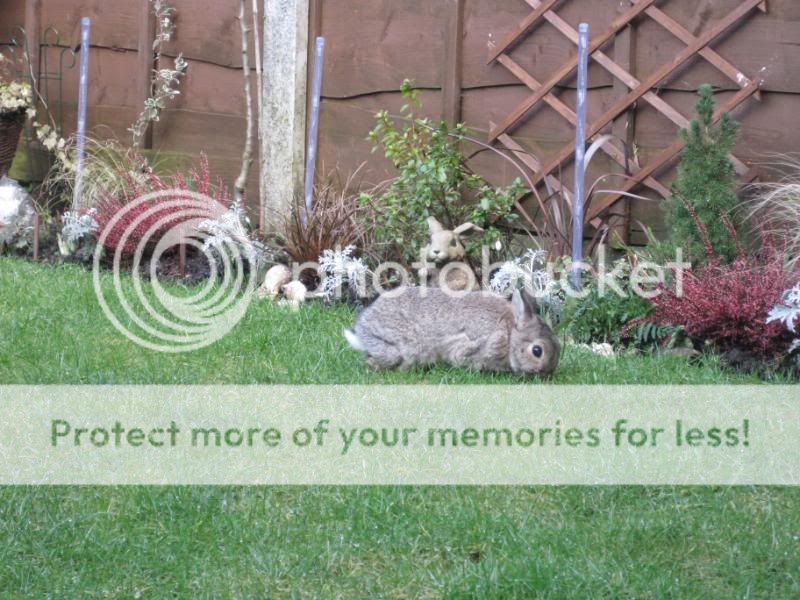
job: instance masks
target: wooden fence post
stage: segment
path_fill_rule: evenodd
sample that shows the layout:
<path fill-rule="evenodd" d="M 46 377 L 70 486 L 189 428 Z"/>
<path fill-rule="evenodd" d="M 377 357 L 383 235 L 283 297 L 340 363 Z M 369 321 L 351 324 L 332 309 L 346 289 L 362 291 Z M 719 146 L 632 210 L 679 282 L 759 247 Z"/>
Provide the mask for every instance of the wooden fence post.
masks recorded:
<path fill-rule="evenodd" d="M 26 35 L 26 42 L 28 54 L 30 72 L 27 75 L 36 81 L 31 81 L 31 85 L 38 85 L 40 62 L 40 14 L 41 0 L 28 0 L 26 4 L 25 19 L 24 23 Z"/>
<path fill-rule="evenodd" d="M 263 94 L 263 106 L 261 118 L 261 149 L 260 162 L 261 193 L 260 220 L 267 231 L 281 230 L 284 216 L 293 208 L 295 199 L 303 195 L 306 125 L 308 44 L 309 22 L 309 0 L 264 0 Z"/>
<path fill-rule="evenodd" d="M 465 0 L 448 0 L 447 5 L 448 10 L 445 42 L 445 50 L 443 70 L 442 95 L 442 119 L 451 124 L 457 124 L 461 119 L 462 95 L 462 57 L 464 26 Z"/>

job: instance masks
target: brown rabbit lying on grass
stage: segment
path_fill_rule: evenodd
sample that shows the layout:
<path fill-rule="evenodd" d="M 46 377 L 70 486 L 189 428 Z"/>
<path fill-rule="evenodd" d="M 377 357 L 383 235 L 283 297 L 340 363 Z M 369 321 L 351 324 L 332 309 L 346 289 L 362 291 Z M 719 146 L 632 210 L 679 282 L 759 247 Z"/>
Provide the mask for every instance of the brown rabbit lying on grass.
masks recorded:
<path fill-rule="evenodd" d="M 523 292 L 515 291 L 510 302 L 499 296 L 486 292 L 470 292 L 455 296 L 435 288 L 402 288 L 380 297 L 360 314 L 353 328 L 344 332 L 351 347 L 365 353 L 367 364 L 375 369 L 406 368 L 443 362 L 479 370 L 544 375 L 554 371 L 559 362 L 560 344 L 550 328 L 536 315 L 534 299 Z"/>

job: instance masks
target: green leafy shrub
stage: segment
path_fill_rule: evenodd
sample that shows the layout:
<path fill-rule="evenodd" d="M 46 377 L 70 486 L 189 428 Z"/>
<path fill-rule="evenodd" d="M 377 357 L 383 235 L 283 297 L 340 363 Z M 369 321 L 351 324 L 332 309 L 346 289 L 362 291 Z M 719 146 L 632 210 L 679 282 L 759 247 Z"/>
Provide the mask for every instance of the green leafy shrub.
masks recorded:
<path fill-rule="evenodd" d="M 411 82 L 406 80 L 400 90 L 407 103 L 400 110 L 400 125 L 385 110 L 377 114 L 375 127 L 368 135 L 375 144 L 374 150 L 381 148 L 399 173 L 379 194 L 362 194 L 362 202 L 371 205 L 378 215 L 375 234 L 378 242 L 388 247 L 387 255 L 410 264 L 419 260 L 421 247 L 427 242 L 427 217 L 433 216 L 449 229 L 469 221 L 484 229 L 484 235 L 467 246 L 467 251 L 472 252 L 482 244 L 491 246 L 506 235 L 502 228 L 515 220 L 514 202 L 526 191 L 519 179 L 507 187 L 493 187 L 485 180 L 470 170 L 460 148 L 467 130 L 462 123 L 452 127 L 445 121 L 435 122 L 429 119 L 416 117 L 413 110 L 421 106 Z"/>
<path fill-rule="evenodd" d="M 670 233 L 671 246 L 683 246 L 693 262 L 702 261 L 706 254 L 702 237 L 696 225 L 696 219 L 691 213 L 692 208 L 708 229 L 708 236 L 716 253 L 731 261 L 737 254 L 736 241 L 730 233 L 738 203 L 736 174 L 728 156 L 736 143 L 739 127 L 728 113 L 723 114 L 718 124 L 713 123 L 715 106 L 712 87 L 704 84 L 700 89 L 700 99 L 696 105 L 697 119 L 692 120 L 689 129 L 679 132 L 685 143 L 677 178 L 673 185 L 673 196 L 666 201 L 666 225 Z"/>
<path fill-rule="evenodd" d="M 631 291 L 628 277 L 629 269 L 626 268 L 623 275 L 614 278 L 614 282 L 626 295 L 621 296 L 606 284 L 601 294 L 600 282 L 597 278 L 585 283 L 589 290 L 585 298 L 570 298 L 567 302 L 564 321 L 564 333 L 580 343 L 605 342 L 615 345 L 633 342 L 640 346 L 649 345 L 671 332 L 651 330 L 645 331 L 628 331 L 626 326 L 631 321 L 645 317 L 653 311 L 650 302 Z"/>

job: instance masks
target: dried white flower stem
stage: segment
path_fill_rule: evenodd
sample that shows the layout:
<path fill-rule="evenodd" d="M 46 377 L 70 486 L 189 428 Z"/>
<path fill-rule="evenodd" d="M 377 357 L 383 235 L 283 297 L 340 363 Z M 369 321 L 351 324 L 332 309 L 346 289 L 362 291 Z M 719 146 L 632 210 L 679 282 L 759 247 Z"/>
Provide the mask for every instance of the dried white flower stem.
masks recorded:
<path fill-rule="evenodd" d="M 248 44 L 250 31 L 246 19 L 246 0 L 239 0 L 239 17 L 242 41 L 242 64 L 244 80 L 244 90 L 246 106 L 246 117 L 247 123 L 245 144 L 242 156 L 242 167 L 234 186 L 234 202 L 243 206 L 247 180 L 252 162 L 252 143 L 254 118 L 253 113 L 253 106 L 250 77 L 250 70 Z"/>
<path fill-rule="evenodd" d="M 262 24 L 260 21 L 259 2 L 262 0 L 253 0 L 252 5 L 252 9 L 254 40 L 255 66 L 257 90 L 258 108 L 259 116 L 262 110 L 263 95 L 261 86 L 262 76 L 262 67 L 261 44 L 260 32 Z"/>

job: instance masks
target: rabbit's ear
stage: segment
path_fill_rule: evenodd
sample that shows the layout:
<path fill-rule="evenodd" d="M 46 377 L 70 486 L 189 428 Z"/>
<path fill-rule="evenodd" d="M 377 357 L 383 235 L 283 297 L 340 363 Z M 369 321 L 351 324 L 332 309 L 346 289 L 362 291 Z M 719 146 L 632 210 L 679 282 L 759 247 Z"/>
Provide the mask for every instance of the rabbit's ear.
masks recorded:
<path fill-rule="evenodd" d="M 429 228 L 430 235 L 440 232 L 444 229 L 441 223 L 435 218 L 431 216 L 432 217 L 428 217 L 427 221 Z"/>
<path fill-rule="evenodd" d="M 520 323 L 525 323 L 537 317 L 537 308 L 535 299 L 528 294 L 525 290 L 514 290 L 512 297 L 512 308 L 515 322 Z"/>
<path fill-rule="evenodd" d="M 484 233 L 484 229 L 469 222 L 467 222 L 455 228 L 453 231 L 456 235 L 459 235 L 467 233 L 476 233 L 474 234 Z"/>

